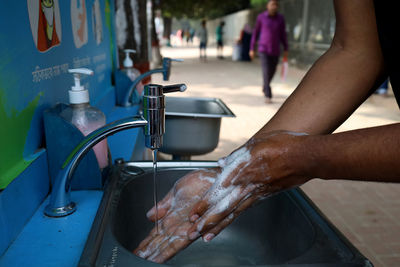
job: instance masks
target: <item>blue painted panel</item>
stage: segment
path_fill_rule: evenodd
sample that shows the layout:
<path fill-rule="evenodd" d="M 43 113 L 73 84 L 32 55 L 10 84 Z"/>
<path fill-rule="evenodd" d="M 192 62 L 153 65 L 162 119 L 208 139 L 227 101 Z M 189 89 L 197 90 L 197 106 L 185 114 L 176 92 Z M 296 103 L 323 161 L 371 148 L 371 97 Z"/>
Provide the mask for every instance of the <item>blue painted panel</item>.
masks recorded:
<path fill-rule="evenodd" d="M 29 219 L 33 215 L 37 208 L 49 192 L 49 178 L 47 170 L 47 155 L 43 149 L 42 151 L 38 152 L 38 158 L 16 179 L 4 190 L 0 194 L 0 256 L 5 251 L 11 242 L 15 239 Z"/>
<path fill-rule="evenodd" d="M 0 260 L 0 267 L 28 266 L 37 267 L 55 266 L 62 267 L 68 267 L 77 266 L 96 213 L 102 197 L 102 191 L 74 191 L 71 196 L 72 200 L 77 203 L 77 211 L 70 216 L 59 218 L 50 218 L 43 215 L 43 211 L 49 200 L 46 199 L 23 230 L 16 240 L 8 249 Z"/>
<path fill-rule="evenodd" d="M 1 27 L 1 35 L 8 42 L 0 42 L 0 54 L 2 59 L 7 59 L 7 67 L 2 70 L 4 76 L 15 79 L 14 88 L 6 88 L 7 106 L 12 106 L 20 110 L 40 92 L 44 92 L 37 111 L 39 115 L 46 106 L 59 102 L 68 103 L 68 91 L 73 83 L 73 77 L 65 71 L 69 68 L 86 67 L 95 70 L 95 76 L 83 77 L 83 82 L 90 91 L 91 102 L 95 102 L 103 96 L 105 91 L 111 87 L 111 68 L 110 43 L 108 31 L 106 26 L 105 7 L 105 1 L 100 1 L 101 19 L 102 23 L 101 27 L 102 35 L 100 43 L 95 39 L 92 19 L 94 15 L 93 6 L 96 1 L 92 0 L 81 1 L 77 0 L 67 1 L 58 1 L 59 10 L 61 39 L 59 45 L 55 46 L 44 52 L 38 51 L 35 45 L 31 23 L 34 23 L 33 18 L 34 14 L 30 16 L 29 11 L 35 4 L 41 2 L 34 0 L 25 1 L 7 1 L 5 6 L 0 10 L 0 18 L 5 21 L 1 25 L 13 25 L 13 27 Z M 78 35 L 79 29 L 74 31 L 74 24 L 72 20 L 71 9 L 86 17 L 86 26 L 82 32 L 82 41 Z M 38 140 L 42 133 L 40 127 L 33 127 L 27 143 L 29 148 L 36 148 L 40 145 Z M 40 116 L 33 119 L 40 125 Z M 81 2 L 82 7 L 74 8 L 74 1 L 78 7 Z M 13 18 L 16 23 L 9 22 L 9 17 Z"/>
<path fill-rule="evenodd" d="M 38 158 L 4 190 L 0 192 L 0 256 L 21 231 L 24 226 L 43 200 L 49 191 L 49 184 L 48 163 L 46 150 L 42 150 L 34 155 Z M 134 129 L 115 134 L 107 139 L 113 159 L 122 158 L 129 161 L 135 146 L 139 146 L 138 152 L 136 156 L 136 160 L 142 160 L 141 156 L 139 152 L 145 150 L 143 138 L 137 138 L 143 134 L 141 129 Z M 127 116 L 133 116 L 137 114 L 139 106 L 135 106 L 128 108 L 116 107 L 111 104 L 115 101 L 113 87 L 103 99 L 99 101 L 99 106 L 106 111 L 107 123 Z M 88 188 L 85 184 L 82 188 Z"/>
<path fill-rule="evenodd" d="M 44 112 L 44 120 L 46 140 L 48 163 L 51 185 L 54 185 L 57 175 L 60 171 L 63 164 L 69 155 L 80 142 L 84 139 L 84 135 L 73 125 L 60 116 L 60 115 L 68 106 L 64 104 L 58 104 Z M 75 190 L 90 189 L 88 190 L 101 189 L 102 187 L 102 175 L 93 150 L 91 150 L 81 159 L 72 177 L 71 184 L 71 189 Z"/>
<path fill-rule="evenodd" d="M 68 68 L 86 67 L 94 70 L 95 76 L 83 77 L 82 82 L 89 91 L 92 104 L 97 104 L 111 91 L 112 61 L 113 50 L 112 37 L 112 26 L 113 0 L 73 0 L 69 1 L 53 0 L 54 5 L 50 7 L 45 7 L 41 0 L 22 0 L 20 1 L 5 1 L 0 11 L 0 114 L 3 109 L 8 118 L 15 117 L 37 98 L 36 108 L 32 117 L 29 130 L 27 130 L 26 137 L 21 137 L 17 144 L 22 145 L 22 149 L 17 154 L 21 156 L 3 168 L 10 169 L 15 166 L 22 166 L 21 162 L 32 160 L 36 150 L 43 146 L 43 129 L 42 114 L 45 109 L 59 102 L 68 103 L 68 91 L 73 83 L 73 77 L 67 73 Z M 1 131 L 1 139 L 7 139 L 20 129 L 21 123 L 15 123 L 5 131 Z M 0 180 L 7 181 L 16 177 L 28 164 L 24 164 L 17 173 L 8 174 L 0 173 Z M 0 150 L 0 157 L 9 158 L 10 150 Z M 49 32 L 51 39 L 47 40 L 46 28 L 49 24 L 53 27 Z M 1 177 L 6 175 L 14 177 Z"/>
<path fill-rule="evenodd" d="M 138 142 L 144 144 L 144 139 L 138 139 L 138 135 L 144 135 L 143 131 L 140 127 L 135 129 L 127 130 L 116 134 L 108 138 L 108 143 L 111 153 L 113 161 L 118 158 L 122 158 L 126 161 L 131 160 L 132 154 L 136 145 L 141 145 L 136 143 Z M 114 106 L 112 110 L 108 114 L 107 118 L 107 122 L 111 122 L 122 118 L 130 116 L 134 116 L 138 114 L 139 105 L 133 105 L 135 106 L 125 108 L 125 107 Z"/>
<path fill-rule="evenodd" d="M 55 20 L 61 20 L 54 24 L 58 34 L 59 42 L 46 51 L 39 51 L 37 43 L 38 18 L 41 14 L 40 0 L 4 1 L 0 14 L 0 115 L 3 110 L 7 119 L 14 121 L 29 104 L 35 103 L 31 119 L 10 124 L 12 127 L 0 128 L 0 138 L 7 141 L 16 132 L 21 132 L 20 125 L 30 125 L 25 136 L 17 144 L 22 147 L 17 153 L 22 161 L 30 161 L 13 178 L 17 177 L 0 194 L 0 256 L 0 266 L 75 266 L 78 260 L 98 206 L 102 193 L 90 191 L 72 193 L 72 198 L 78 203 L 78 211 L 69 217 L 52 220 L 42 216 L 43 205 L 38 209 L 49 190 L 49 181 L 47 155 L 43 148 L 44 139 L 42 114 L 45 109 L 59 102 L 68 103 L 68 91 L 73 82 L 72 76 L 66 73 L 67 68 L 86 67 L 94 70 L 95 76 L 82 78 L 82 83 L 89 89 L 91 104 L 103 110 L 109 122 L 127 116 L 136 115 L 138 106 L 127 110 L 115 108 L 115 94 L 111 79 L 116 47 L 113 43 L 113 0 L 72 0 L 68 1 L 54 0 L 59 11 L 53 13 Z M 112 137 L 110 148 L 114 158 L 122 157 L 128 160 L 135 144 L 139 130 L 132 130 Z M 82 19 L 72 16 L 73 10 L 82 15 L 86 14 L 87 28 L 81 33 L 73 24 Z M 96 18 L 93 11 L 99 7 L 102 33 L 96 32 Z M 9 150 L 0 148 L 0 159 L 9 158 Z M 82 40 L 76 40 L 77 34 L 82 34 Z M 0 172 L 1 181 L 4 172 Z M 21 162 L 12 162 L 17 165 Z"/>

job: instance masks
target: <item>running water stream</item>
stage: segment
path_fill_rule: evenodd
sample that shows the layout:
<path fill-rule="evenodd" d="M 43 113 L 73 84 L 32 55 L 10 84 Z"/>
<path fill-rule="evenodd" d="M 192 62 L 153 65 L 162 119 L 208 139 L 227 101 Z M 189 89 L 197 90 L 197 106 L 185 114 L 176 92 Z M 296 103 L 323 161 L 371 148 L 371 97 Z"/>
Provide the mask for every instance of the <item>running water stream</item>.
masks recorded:
<path fill-rule="evenodd" d="M 153 153 L 153 198 L 155 210 L 155 223 L 157 234 L 159 233 L 158 213 L 158 202 L 157 195 L 158 197 L 157 190 L 157 182 L 156 178 L 157 172 L 157 154 L 158 150 L 154 148 Z"/>

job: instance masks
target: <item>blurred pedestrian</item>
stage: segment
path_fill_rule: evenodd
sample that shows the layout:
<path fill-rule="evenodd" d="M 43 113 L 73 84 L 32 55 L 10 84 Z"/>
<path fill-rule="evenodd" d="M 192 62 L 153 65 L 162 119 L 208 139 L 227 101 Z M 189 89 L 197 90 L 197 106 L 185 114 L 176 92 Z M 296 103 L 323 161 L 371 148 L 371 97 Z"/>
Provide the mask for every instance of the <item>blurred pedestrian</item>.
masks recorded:
<path fill-rule="evenodd" d="M 219 59 L 223 59 L 223 45 L 224 47 L 223 41 L 223 37 L 224 31 L 223 33 L 223 28 L 225 24 L 224 20 L 223 22 L 222 20 L 219 25 L 218 27 L 217 25 L 216 32 L 217 50 L 217 56 Z"/>
<path fill-rule="evenodd" d="M 203 60 L 205 61 L 207 57 L 206 52 L 207 45 L 208 39 L 208 34 L 206 26 L 206 20 L 202 20 L 200 29 L 198 32 L 198 36 L 200 40 L 200 60 L 204 59 Z"/>
<path fill-rule="evenodd" d="M 186 45 L 188 45 L 190 41 L 190 31 L 188 28 L 186 31 L 185 29 L 184 36 L 185 34 Z"/>
<path fill-rule="evenodd" d="M 181 29 L 179 29 L 176 34 L 176 35 L 178 38 L 180 45 L 183 45 L 183 39 L 184 31 Z"/>
<path fill-rule="evenodd" d="M 248 23 L 247 22 L 241 32 L 240 38 L 237 42 L 241 45 L 240 58 L 241 61 L 251 61 L 250 55 L 249 55 L 251 39 L 252 37 L 252 29 Z"/>
<path fill-rule="evenodd" d="M 190 32 L 189 30 L 190 36 L 190 42 L 193 43 L 193 39 L 195 34 L 195 32 L 194 28 L 190 28 Z"/>
<path fill-rule="evenodd" d="M 279 4 L 278 0 L 269 0 L 266 7 L 266 11 L 258 15 L 256 24 L 251 41 L 250 50 L 250 57 L 254 58 L 254 50 L 256 42 L 258 41 L 258 50 L 261 62 L 263 75 L 263 90 L 267 103 L 272 103 L 272 93 L 270 83 L 275 73 L 280 54 L 280 44 L 283 44 L 284 50 L 284 57 L 287 58 L 288 50 L 288 46 L 287 37 L 285 29 L 285 21 L 283 16 L 278 12 Z"/>

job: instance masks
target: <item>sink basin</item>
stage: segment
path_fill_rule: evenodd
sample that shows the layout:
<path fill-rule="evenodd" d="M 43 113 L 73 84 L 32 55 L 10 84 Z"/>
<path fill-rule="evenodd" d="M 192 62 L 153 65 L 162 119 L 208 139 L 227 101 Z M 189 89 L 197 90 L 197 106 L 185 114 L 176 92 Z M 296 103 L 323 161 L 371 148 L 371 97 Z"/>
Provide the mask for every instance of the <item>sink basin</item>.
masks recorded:
<path fill-rule="evenodd" d="M 204 243 L 200 239 L 168 261 L 165 265 L 193 267 L 208 266 L 372 266 L 326 219 L 300 189 L 294 189 L 276 195 L 265 200 L 258 205 L 245 212 L 210 243 Z M 161 266 L 135 256 L 131 252 L 147 235 L 154 225 L 146 219 L 145 213 L 152 207 L 152 180 L 151 163 L 125 163 L 116 167 L 113 173 L 111 182 L 108 186 L 80 261 L 80 266 Z M 215 162 L 161 162 L 159 167 L 158 180 L 159 196 L 164 196 L 178 179 L 194 169 L 217 166 Z M 140 164 L 141 168 L 134 167 Z"/>
<path fill-rule="evenodd" d="M 166 130 L 163 139 L 163 145 L 160 151 L 176 156 L 186 156 L 206 154 L 212 151 L 217 147 L 219 139 L 220 127 L 222 117 L 236 117 L 221 100 L 216 98 L 197 98 L 175 97 L 166 97 L 166 119 L 165 124 Z"/>

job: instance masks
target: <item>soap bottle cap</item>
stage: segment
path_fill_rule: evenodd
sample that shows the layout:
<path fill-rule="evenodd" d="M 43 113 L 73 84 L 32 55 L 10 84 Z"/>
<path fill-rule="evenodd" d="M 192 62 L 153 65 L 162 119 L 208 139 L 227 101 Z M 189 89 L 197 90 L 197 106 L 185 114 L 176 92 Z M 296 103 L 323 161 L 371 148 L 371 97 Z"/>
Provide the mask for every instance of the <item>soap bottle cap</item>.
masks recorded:
<path fill-rule="evenodd" d="M 129 54 L 132 53 L 136 53 L 136 50 L 130 49 L 126 49 L 124 50 L 125 54 L 125 58 L 123 62 L 124 69 L 125 68 L 132 68 L 133 66 L 133 62 L 130 57 Z"/>
<path fill-rule="evenodd" d="M 69 90 L 69 98 L 70 104 L 76 104 L 89 103 L 89 92 L 81 85 L 80 81 L 81 75 L 92 75 L 95 73 L 91 70 L 86 68 L 79 68 L 75 69 L 69 69 L 68 72 L 73 74 L 74 75 L 74 79 L 75 85 L 71 87 L 71 90 Z"/>

